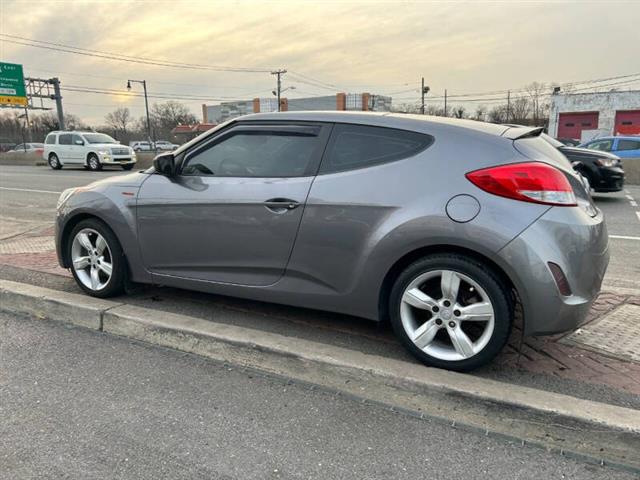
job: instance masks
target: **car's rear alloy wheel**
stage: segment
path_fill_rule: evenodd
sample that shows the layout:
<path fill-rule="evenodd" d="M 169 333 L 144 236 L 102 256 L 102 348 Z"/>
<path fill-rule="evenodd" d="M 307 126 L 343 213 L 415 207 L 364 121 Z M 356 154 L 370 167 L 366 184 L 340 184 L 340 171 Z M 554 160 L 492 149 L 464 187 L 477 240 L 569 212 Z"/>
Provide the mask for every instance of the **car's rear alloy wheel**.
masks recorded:
<path fill-rule="evenodd" d="M 121 248 L 115 236 L 108 227 L 96 220 L 91 219 L 80 222 L 73 230 L 69 247 L 69 257 L 71 261 L 73 276 L 80 287 L 86 292 L 93 296 L 106 297 L 120 293 L 124 284 L 124 261 Z"/>
<path fill-rule="evenodd" d="M 49 155 L 48 161 L 50 168 L 54 170 L 58 170 L 62 168 L 62 164 L 60 163 L 59 159 L 56 154 L 53 153 Z"/>
<path fill-rule="evenodd" d="M 95 171 L 101 170 L 102 166 L 98 158 L 95 154 L 92 154 L 88 156 L 87 163 L 90 170 Z"/>
<path fill-rule="evenodd" d="M 485 268 L 471 260 L 457 255 L 437 255 L 412 264 L 400 277 L 392 293 L 392 321 L 396 333 L 416 356 L 426 364 L 456 370 L 471 370 L 491 360 L 500 350 L 508 338 L 511 322 L 511 310 L 508 300 L 508 292 L 498 279 Z"/>

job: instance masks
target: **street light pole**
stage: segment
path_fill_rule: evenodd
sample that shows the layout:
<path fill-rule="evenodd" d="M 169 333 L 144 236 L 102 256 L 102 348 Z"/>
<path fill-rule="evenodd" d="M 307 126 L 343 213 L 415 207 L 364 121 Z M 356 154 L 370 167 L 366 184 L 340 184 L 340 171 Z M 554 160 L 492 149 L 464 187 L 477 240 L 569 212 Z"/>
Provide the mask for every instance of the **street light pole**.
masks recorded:
<path fill-rule="evenodd" d="M 127 80 L 127 90 L 131 91 L 131 82 L 138 83 L 142 84 L 144 93 L 146 116 L 147 129 L 148 141 L 153 145 L 153 141 L 151 133 L 150 120 L 147 91 L 146 80 Z"/>

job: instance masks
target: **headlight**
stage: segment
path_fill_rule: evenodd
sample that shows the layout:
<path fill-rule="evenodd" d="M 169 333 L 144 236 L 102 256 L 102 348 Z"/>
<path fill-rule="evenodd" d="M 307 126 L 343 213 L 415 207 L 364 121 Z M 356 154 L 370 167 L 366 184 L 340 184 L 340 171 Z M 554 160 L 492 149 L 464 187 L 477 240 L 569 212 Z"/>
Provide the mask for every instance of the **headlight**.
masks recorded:
<path fill-rule="evenodd" d="M 609 158 L 600 158 L 595 161 L 601 166 L 606 167 L 613 167 L 617 164 L 617 160 Z"/>
<path fill-rule="evenodd" d="M 57 209 L 58 209 L 76 192 L 77 188 L 71 188 L 64 190 L 58 199 L 57 204 Z"/>

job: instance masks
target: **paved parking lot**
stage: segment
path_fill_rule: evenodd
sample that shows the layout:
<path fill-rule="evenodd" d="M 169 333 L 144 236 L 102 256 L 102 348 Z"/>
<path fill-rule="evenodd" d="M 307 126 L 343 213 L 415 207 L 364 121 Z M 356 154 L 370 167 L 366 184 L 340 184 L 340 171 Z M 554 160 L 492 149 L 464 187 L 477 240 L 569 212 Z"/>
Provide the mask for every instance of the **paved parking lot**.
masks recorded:
<path fill-rule="evenodd" d="M 81 169 L 54 172 L 43 167 L 2 166 L 0 170 L 0 278 L 26 282 L 62 290 L 79 291 L 68 273 L 57 266 L 52 241 L 52 223 L 57 195 L 66 188 L 81 185 L 112 175 L 124 175 L 122 171 L 87 172 Z M 516 328 L 508 347 L 496 361 L 475 374 L 488 377 L 640 409 L 640 364 L 606 349 L 601 351 L 589 344 L 592 339 L 587 330 L 582 336 L 526 339 L 521 349 L 519 332 Z M 163 311 L 189 314 L 197 317 L 236 324 L 339 345 L 373 354 L 413 361 L 399 345 L 388 328 L 350 317 L 165 288 L 142 287 L 128 296 L 126 302 Z M 628 186 L 625 192 L 595 195 L 596 203 L 605 213 L 611 238 L 611 262 L 603 290 L 590 315 L 591 322 L 640 303 L 637 290 L 640 273 L 640 218 L 635 205 L 640 197 L 640 187 Z"/>

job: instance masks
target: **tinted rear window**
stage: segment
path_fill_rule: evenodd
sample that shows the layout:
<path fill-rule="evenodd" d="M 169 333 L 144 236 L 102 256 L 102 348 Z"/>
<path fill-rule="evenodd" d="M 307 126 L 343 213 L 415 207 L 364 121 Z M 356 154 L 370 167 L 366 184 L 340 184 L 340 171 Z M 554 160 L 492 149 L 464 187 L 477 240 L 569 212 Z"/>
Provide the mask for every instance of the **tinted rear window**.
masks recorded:
<path fill-rule="evenodd" d="M 423 150 L 433 143 L 433 137 L 429 135 L 402 130 L 379 127 L 343 124 L 336 124 L 333 130 L 321 168 L 320 173 L 329 173 L 368 167 L 410 157 Z"/>
<path fill-rule="evenodd" d="M 45 143 L 48 144 L 55 144 L 56 136 L 55 134 L 49 134 L 46 138 Z"/>
<path fill-rule="evenodd" d="M 70 134 L 61 134 L 59 137 L 59 144 L 64 145 L 71 145 L 72 143 L 72 135 Z"/>

